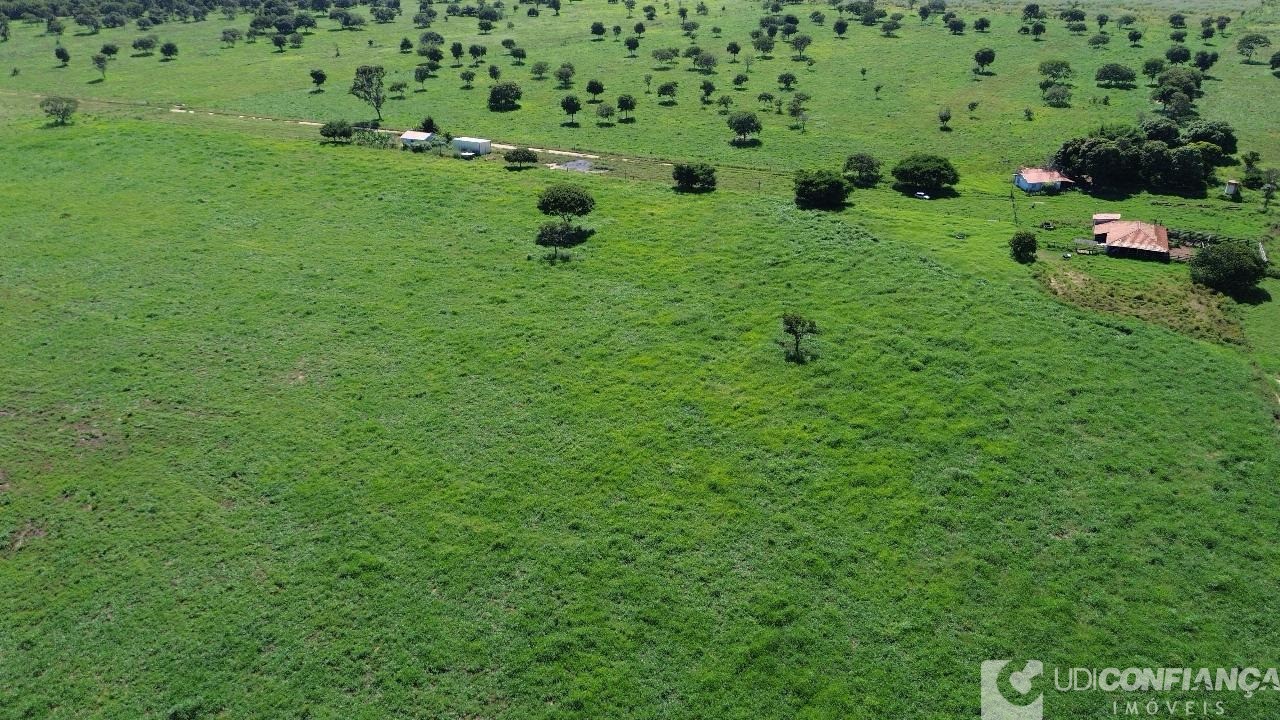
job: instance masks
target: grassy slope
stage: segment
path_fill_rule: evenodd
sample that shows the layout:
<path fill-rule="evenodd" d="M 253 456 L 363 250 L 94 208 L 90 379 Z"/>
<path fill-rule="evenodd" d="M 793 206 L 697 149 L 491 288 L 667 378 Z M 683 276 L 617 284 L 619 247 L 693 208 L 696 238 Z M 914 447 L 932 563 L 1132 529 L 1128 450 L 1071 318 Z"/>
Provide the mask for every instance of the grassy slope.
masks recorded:
<path fill-rule="evenodd" d="M 747 44 L 760 12 L 756 1 L 724 0 L 710 16 L 702 17 L 697 43 L 721 57 L 713 82 L 745 108 L 755 109 L 760 91 L 779 92 L 774 78 L 788 70 L 800 76 L 799 88 L 813 97 L 807 133 L 787 129 L 788 117 L 765 114 L 764 145 L 755 149 L 732 149 L 722 115 L 696 100 L 702 77 L 684 61 L 675 69 L 655 69 L 650 52 L 659 46 L 687 47 L 675 14 L 660 14 L 643 38 L 639 59 L 627 59 L 621 41 L 591 42 L 588 27 L 595 19 L 629 29 L 641 16 L 627 19 L 624 6 L 593 2 L 567 3 L 560 17 L 512 15 L 513 28 L 478 36 L 474 21 L 456 18 L 432 27 L 448 40 L 488 45 L 490 61 L 526 90 L 522 110 L 493 114 L 485 106 L 489 81 L 482 65 L 475 90 L 462 90 L 450 57 L 439 77 L 405 99 L 389 101 L 384 111 L 391 126 L 413 126 L 429 113 L 458 133 L 564 147 L 579 147 L 669 158 L 697 158 L 785 169 L 833 164 L 852 150 L 867 150 L 891 160 L 926 145 L 953 158 L 964 172 L 990 173 L 1003 185 L 1012 166 L 1041 162 L 1063 138 L 1082 133 L 1103 120 L 1127 122 L 1153 109 L 1146 88 L 1101 91 L 1092 82 L 1095 69 L 1106 62 L 1122 62 L 1139 69 L 1144 58 L 1161 55 L 1169 44 L 1165 10 L 1144 10 L 1141 26 L 1149 34 L 1144 48 L 1130 48 L 1116 27 L 1112 45 L 1098 51 L 1054 21 L 1044 43 L 1017 34 L 1018 20 L 995 8 L 961 10 L 970 23 L 981 14 L 993 18 L 992 32 L 951 36 L 936 19 L 923 26 L 912 14 L 896 39 L 856 24 L 841 41 L 830 28 L 835 12 L 822 27 L 809 23 L 810 4 L 795 7 L 804 31 L 816 39 L 808 54 L 818 61 L 812 69 L 790 59 L 790 50 L 781 44 L 773 59 L 756 62 L 744 90 L 733 91 L 731 80 L 745 65 L 729 63 L 723 46 L 731 39 Z M 119 42 L 127 55 L 136 27 L 60 38 L 73 55 L 71 68 L 58 68 L 52 52 L 57 39 L 43 35 L 41 26 L 15 26 L 13 40 L 0 46 L 0 90 L 48 92 L 165 104 L 173 103 L 299 118 L 368 117 L 371 110 L 345 92 L 357 64 L 385 64 L 391 76 L 411 82 L 417 56 L 398 53 L 399 39 L 419 37 L 408 12 L 393 23 L 355 32 L 332 31 L 327 18 L 301 49 L 277 54 L 267 40 L 226 49 L 217 40 L 223 26 L 247 27 L 248 15 L 229 23 L 218 15 L 203 23 L 173 24 L 153 30 L 163 40 L 175 40 L 183 51 L 176 62 L 121 56 L 101 84 L 88 59 L 104 41 Z M 1243 66 L 1233 43 L 1246 26 L 1275 31 L 1274 12 L 1252 9 L 1221 39 L 1189 46 L 1222 52 L 1201 105 L 1206 117 L 1231 121 L 1240 131 L 1243 149 L 1258 150 L 1271 163 L 1280 157 L 1280 132 L 1272 121 L 1271 88 L 1279 86 L 1263 65 Z M 558 100 L 569 91 L 586 100 L 585 85 L 591 77 L 605 81 L 609 101 L 625 91 L 641 98 L 637 124 L 598 128 L 590 105 L 579 128 L 565 128 Z M 1047 57 L 1069 59 L 1078 72 L 1075 108 L 1043 107 L 1033 67 Z M 572 91 L 557 89 L 553 80 L 533 81 L 527 67 L 537 60 L 574 63 L 579 73 Z M 643 75 L 681 82 L 679 105 L 665 108 L 644 92 Z M 993 75 L 976 81 L 970 71 L 974 51 L 985 45 L 998 51 Z M 528 50 L 528 66 L 515 67 L 498 43 L 509 36 Z M 323 67 L 330 77 L 327 93 L 311 94 L 308 70 Z M 935 112 L 943 105 L 953 109 L 955 132 L 938 132 Z M 971 100 L 981 104 L 971 120 L 966 107 Z M 1026 107 L 1036 110 L 1033 123 L 1022 119 Z M 885 85 L 879 101 L 873 99 L 876 84 Z M 717 24 L 725 30 L 719 39 L 709 31 Z M 21 69 L 18 77 L 7 77 L 10 66 Z M 1095 103 L 1109 95 L 1109 107 Z"/>
<path fill-rule="evenodd" d="M 806 717 L 975 715 L 977 661 L 1008 654 L 1073 665 L 1264 663 L 1280 639 L 1275 602 L 1280 451 L 1249 360 L 1234 350 L 1060 306 L 1011 264 L 938 262 L 914 243 L 869 237 L 840 216 L 800 213 L 780 198 L 733 193 L 674 198 L 665 187 L 581 177 L 599 197 L 595 238 L 566 266 L 527 260 L 537 216 L 526 199 L 553 175 L 247 136 L 231 131 L 103 118 L 52 131 L 10 116 L 0 181 L 21 195 L 0 207 L 7 261 L 0 272 L 0 467 L 0 535 L 29 538 L 0 561 L 0 714 L 44 717 L 145 716 L 180 706 L 228 716 L 399 717 Z M 774 345 L 778 312 L 792 306 L 814 314 L 824 328 L 817 364 L 788 366 Z M 1097 712 L 1102 699 L 1077 695 L 1056 706 L 1065 717 Z M 1257 696 L 1234 717 L 1274 716 L 1276 697 Z M 905 206 L 904 233 L 920 223 Z"/>

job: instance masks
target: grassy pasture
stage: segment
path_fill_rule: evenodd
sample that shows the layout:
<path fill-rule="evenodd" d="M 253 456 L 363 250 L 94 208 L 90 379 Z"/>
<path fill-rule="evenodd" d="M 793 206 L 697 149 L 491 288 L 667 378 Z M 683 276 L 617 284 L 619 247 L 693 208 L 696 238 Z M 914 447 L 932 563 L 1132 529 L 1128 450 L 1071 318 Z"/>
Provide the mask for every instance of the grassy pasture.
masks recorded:
<path fill-rule="evenodd" d="M 1252 358 L 1240 349 L 1060 304 L 1010 262 L 976 214 L 969 244 L 940 233 L 938 216 L 958 209 L 868 192 L 844 215 L 798 212 L 783 195 L 733 190 L 679 197 L 660 184 L 581 176 L 599 200 L 595 236 L 568 265 L 548 266 L 529 239 L 539 219 L 527 198 L 558 175 L 306 142 L 192 118 L 102 113 L 54 130 L 5 101 L 0 216 L 6 262 L 0 266 L 0 538 L 0 715 L 19 717 L 726 717 L 976 716 L 978 660 L 1011 655 L 1070 665 L 1268 663 L 1280 637 L 1276 618 L 1280 448 Z M 776 346 L 778 313 L 792 307 L 811 313 L 823 327 L 815 364 L 787 365 Z M 1050 701 L 1062 717 L 1096 716 L 1109 701 L 1079 693 Z M 1234 717 L 1274 717 L 1278 699 L 1264 693 L 1247 702 L 1226 697 Z"/>
<path fill-rule="evenodd" d="M 449 56 L 439 76 L 419 87 L 412 79 L 418 56 L 398 52 L 400 38 L 418 39 L 411 4 L 393 24 L 371 24 L 360 32 L 340 31 L 326 17 L 301 49 L 278 53 L 267 40 L 226 49 L 218 40 L 222 27 L 247 28 L 249 17 L 157 26 L 152 32 L 182 48 L 177 61 L 128 57 L 136 28 L 109 30 L 90 36 L 47 37 L 40 26 L 15 26 L 13 40 L 0 46 L 0 69 L 20 68 L 18 77 L 0 77 L 0 90 L 66 94 L 158 104 L 183 104 L 238 112 L 313 119 L 374 117 L 370 109 L 346 93 L 357 64 L 379 64 L 412 88 L 404 100 L 390 100 L 384 109 L 388 126 L 411 127 L 429 113 L 457 133 L 489 136 L 513 142 L 783 169 L 832 165 L 854 150 L 867 150 L 890 161 L 924 146 L 950 156 L 964 173 L 989 175 L 1003 182 L 1015 165 L 1041 162 L 1065 139 L 1104 122 L 1129 121 L 1153 110 L 1146 88 L 1104 91 L 1092 82 L 1100 65 L 1116 61 L 1135 67 L 1169 47 L 1167 8 L 1142 8 L 1139 26 L 1147 35 L 1142 48 L 1131 48 L 1119 28 L 1108 26 L 1114 42 L 1102 49 L 1089 48 L 1086 35 L 1072 35 L 1055 19 L 1042 43 L 1017 34 L 1019 19 L 998 5 L 959 9 L 969 23 L 983 15 L 992 18 L 992 31 L 952 36 L 936 17 L 924 25 L 910 12 L 896 38 L 854 23 L 843 40 L 830 29 L 837 13 L 823 4 L 790 7 L 815 41 L 806 54 L 817 61 L 811 68 L 791 58 L 792 51 L 780 42 L 771 59 L 753 61 L 748 84 L 735 91 L 730 80 L 747 68 L 723 50 L 730 39 L 749 47 L 749 34 L 761 13 L 757 2 L 723 0 L 706 16 L 689 15 L 701 24 L 695 43 L 720 57 L 715 73 L 703 76 L 684 59 L 673 69 L 657 65 L 649 53 L 657 47 L 688 47 L 673 9 L 648 22 L 638 57 L 630 60 L 620 40 L 592 41 L 588 29 L 593 20 L 623 27 L 625 38 L 642 14 L 629 18 L 622 4 L 568 2 L 558 18 L 549 12 L 530 19 L 519 6 L 489 35 L 479 35 L 473 19 L 438 20 L 432 29 L 451 41 L 488 46 L 474 89 L 464 90 Z M 1263 65 L 1243 65 L 1233 43 L 1247 28 L 1277 31 L 1274 9 L 1216 6 L 1188 12 L 1195 32 L 1199 15 L 1229 11 L 1236 19 L 1225 38 L 1188 41 L 1192 50 L 1216 50 L 1223 55 L 1199 105 L 1205 117 L 1230 121 L 1240 131 L 1242 148 L 1260 151 L 1269 162 L 1280 160 L 1280 136 L 1270 99 L 1279 83 Z M 764 90 L 782 96 L 775 78 L 786 70 L 799 76 L 798 89 L 812 96 L 806 131 L 788 129 L 792 119 L 770 112 L 762 116 L 765 130 L 758 148 L 735 148 L 718 108 L 700 104 L 698 86 L 707 77 L 740 108 L 758 109 L 757 95 Z M 584 85 L 593 77 L 606 83 L 606 101 L 628 92 L 641 100 L 635 123 L 598 127 L 592 104 L 578 117 L 581 127 L 567 128 L 558 102 L 567 92 L 588 100 Z M 1034 67 L 1049 57 L 1068 59 L 1077 70 L 1074 107 L 1054 110 L 1041 101 Z M 486 108 L 489 62 L 525 90 L 520 111 L 494 114 Z M 578 71 L 572 89 L 558 89 L 555 79 L 532 80 L 530 64 L 572 62 Z M 104 41 L 118 42 L 124 50 L 102 83 L 88 60 Z M 644 90 L 644 75 L 681 83 L 677 105 L 665 107 Z M 992 75 L 979 78 L 971 74 L 973 52 L 986 45 L 998 51 Z M 525 66 L 515 66 L 498 43 L 510 37 L 529 52 Z M 330 77 L 324 93 L 312 94 L 308 70 L 324 68 Z M 60 69 L 52 54 L 57 41 L 72 51 L 71 67 Z M 953 111 L 953 132 L 939 132 L 936 113 L 944 105 Z M 827 12 L 827 23 L 817 27 L 807 18 L 813 8 Z M 1023 119 L 1024 108 L 1034 109 L 1034 121 Z M 967 103 L 980 103 L 971 116 Z M 873 88 L 884 85 L 877 101 Z"/>

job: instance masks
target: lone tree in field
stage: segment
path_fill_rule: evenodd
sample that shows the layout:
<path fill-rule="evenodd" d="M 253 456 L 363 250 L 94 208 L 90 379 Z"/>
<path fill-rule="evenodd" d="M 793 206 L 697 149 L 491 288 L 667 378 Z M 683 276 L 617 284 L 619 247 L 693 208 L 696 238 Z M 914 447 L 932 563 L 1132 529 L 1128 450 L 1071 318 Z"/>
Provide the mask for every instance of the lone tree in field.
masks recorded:
<path fill-rule="evenodd" d="M 71 56 L 68 50 L 60 45 L 55 48 L 54 54 L 56 59 L 60 61 L 62 67 L 66 67 L 69 63 Z"/>
<path fill-rule="evenodd" d="M 538 155 L 532 149 L 526 148 L 515 148 L 504 153 L 503 157 L 506 163 L 521 168 L 531 166 L 538 162 Z"/>
<path fill-rule="evenodd" d="M 541 226 L 536 242 L 540 245 L 553 247 L 553 260 L 559 258 L 558 251 L 560 247 L 571 247 L 585 240 L 587 232 L 571 224 L 574 219 L 588 215 L 594 210 L 595 204 L 594 198 L 585 190 L 577 186 L 569 184 L 557 184 L 548 187 L 541 192 L 536 206 L 543 215 L 559 218 L 559 222 L 548 223 Z"/>
<path fill-rule="evenodd" d="M 937 192 L 959 181 L 959 175 L 949 160 L 941 156 L 926 154 L 914 154 L 903 159 L 892 169 L 891 173 L 903 189 Z"/>
<path fill-rule="evenodd" d="M 93 65 L 101 74 L 102 79 L 105 80 L 106 72 L 109 60 L 106 55 L 100 53 L 94 55 L 91 60 Z"/>
<path fill-rule="evenodd" d="M 975 53 L 974 58 L 979 74 L 984 74 L 987 67 L 993 64 L 996 58 L 996 53 L 994 49 L 990 48 L 982 48 Z"/>
<path fill-rule="evenodd" d="M 351 88 L 349 92 L 375 109 L 379 122 L 382 118 L 381 108 L 386 102 L 386 93 L 384 84 L 385 70 L 382 66 L 361 65 L 357 68 Z"/>
<path fill-rule="evenodd" d="M 313 91 L 316 93 L 323 92 L 322 86 L 327 81 L 327 75 L 325 71 L 321 69 L 312 69 L 310 72 L 311 81 L 315 87 Z"/>
<path fill-rule="evenodd" d="M 939 109 L 937 116 L 940 124 L 940 129 L 944 131 L 950 131 L 949 123 L 952 118 L 952 113 L 949 107 L 944 107 Z"/>
<path fill-rule="evenodd" d="M 600 80 L 592 79 L 587 82 L 586 87 L 587 92 L 592 96 L 592 102 L 598 102 L 598 96 L 606 90 L 605 85 Z"/>
<path fill-rule="evenodd" d="M 163 61 L 172 61 L 179 53 L 179 49 L 176 43 L 170 41 L 163 43 L 160 47 L 160 51 Z"/>
<path fill-rule="evenodd" d="M 711 165 L 703 163 L 679 163 L 674 166 L 672 175 L 677 191 L 689 193 L 700 193 L 713 191 L 717 185 L 715 170 Z"/>
<path fill-rule="evenodd" d="M 53 120 L 56 125 L 66 125 L 78 108 L 78 101 L 72 98 L 52 96 L 41 100 L 39 106 L 42 111 Z"/>
<path fill-rule="evenodd" d="M 803 341 L 807 338 L 817 335 L 820 331 L 815 321 L 793 312 L 787 312 L 781 316 L 783 332 L 791 338 L 784 343 L 788 360 L 800 364 L 807 362 L 809 355 L 803 347 Z"/>
<path fill-rule="evenodd" d="M 796 173 L 794 182 L 795 200 L 798 207 L 809 209 L 839 209 L 843 207 L 850 190 L 849 185 L 841 175 L 833 171 L 825 170 L 801 170 Z"/>
<path fill-rule="evenodd" d="M 740 111 L 729 114 L 726 121 L 728 126 L 737 136 L 735 142 L 739 144 L 746 143 L 751 135 L 762 132 L 762 125 L 754 112 L 746 111 Z"/>
<path fill-rule="evenodd" d="M 1248 244 L 1243 241 L 1226 241 L 1213 244 L 1199 250 L 1190 262 L 1191 278 L 1193 282 L 1227 293 L 1245 292 L 1254 288 L 1265 275 L 1266 267 L 1257 252 Z"/>
<path fill-rule="evenodd" d="M 1026 230 L 1020 230 L 1013 235 L 1009 241 L 1011 256 L 1015 261 L 1024 264 L 1029 264 L 1035 262 L 1038 248 L 1036 234 Z"/>
<path fill-rule="evenodd" d="M 563 97 L 560 103 L 561 108 L 570 118 L 569 123 L 575 122 L 575 115 L 582 110 L 582 105 L 579 99 L 573 95 Z"/>

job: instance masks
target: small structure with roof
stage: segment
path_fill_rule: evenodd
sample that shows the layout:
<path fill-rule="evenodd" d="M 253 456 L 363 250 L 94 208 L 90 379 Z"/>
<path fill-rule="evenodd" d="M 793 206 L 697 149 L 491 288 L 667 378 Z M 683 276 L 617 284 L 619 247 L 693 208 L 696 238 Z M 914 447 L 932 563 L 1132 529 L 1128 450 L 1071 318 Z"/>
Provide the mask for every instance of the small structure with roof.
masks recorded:
<path fill-rule="evenodd" d="M 407 148 L 423 145 L 428 145 L 434 136 L 433 133 L 414 130 L 410 130 L 405 132 L 400 136 L 400 140 L 403 146 Z"/>
<path fill-rule="evenodd" d="M 1123 217 L 1120 213 L 1097 213 L 1092 216 L 1093 225 L 1095 226 L 1119 220 Z"/>
<path fill-rule="evenodd" d="M 453 147 L 464 157 L 471 157 L 477 155 L 484 155 L 490 153 L 492 148 L 491 140 L 471 137 L 454 137 L 452 140 Z"/>
<path fill-rule="evenodd" d="M 1223 195 L 1230 198 L 1237 199 L 1240 197 L 1241 191 L 1241 183 L 1237 180 L 1227 180 L 1223 189 Z"/>
<path fill-rule="evenodd" d="M 1035 168 L 1021 167 L 1013 177 L 1013 181 L 1016 186 L 1024 191 L 1029 193 L 1061 190 L 1066 185 L 1074 184 L 1072 180 L 1056 170 L 1041 168 Z"/>
<path fill-rule="evenodd" d="M 1166 261 L 1170 260 L 1170 248 L 1167 229 L 1160 225 L 1143 222 L 1117 219 L 1095 224 L 1093 229 L 1095 241 L 1104 245 L 1108 256 L 1143 258 Z"/>

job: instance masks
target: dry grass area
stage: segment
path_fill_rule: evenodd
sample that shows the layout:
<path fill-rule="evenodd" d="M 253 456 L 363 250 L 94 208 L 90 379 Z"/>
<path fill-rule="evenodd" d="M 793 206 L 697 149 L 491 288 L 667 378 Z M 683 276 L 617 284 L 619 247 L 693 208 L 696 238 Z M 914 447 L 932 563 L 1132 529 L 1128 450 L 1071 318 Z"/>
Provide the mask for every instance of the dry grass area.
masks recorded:
<path fill-rule="evenodd" d="M 1066 302 L 1089 309 L 1146 320 L 1196 338 L 1242 346 L 1248 345 L 1243 327 L 1232 302 L 1219 294 L 1194 284 L 1162 278 L 1144 286 L 1125 284 L 1101 279 L 1072 268 L 1053 265 L 1043 267 L 1036 275 L 1051 295 Z"/>

